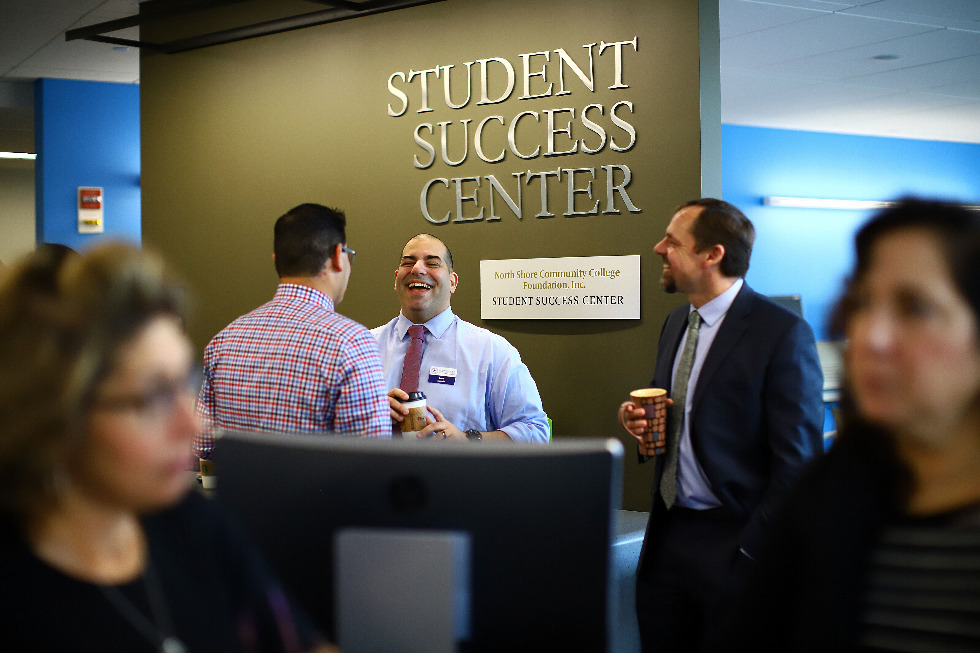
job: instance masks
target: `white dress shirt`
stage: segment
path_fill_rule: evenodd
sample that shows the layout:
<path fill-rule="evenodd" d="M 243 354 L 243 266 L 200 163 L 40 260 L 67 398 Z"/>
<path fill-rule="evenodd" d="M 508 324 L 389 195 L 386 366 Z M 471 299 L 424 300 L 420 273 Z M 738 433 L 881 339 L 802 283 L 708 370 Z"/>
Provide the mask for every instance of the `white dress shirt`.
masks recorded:
<path fill-rule="evenodd" d="M 735 298 L 743 284 L 743 279 L 737 279 L 729 289 L 697 309 L 702 321 L 699 331 L 697 345 L 690 375 L 684 409 L 684 415 L 678 452 L 677 493 L 676 505 L 694 509 L 708 509 L 718 507 L 722 505 L 712 491 L 710 483 L 695 456 L 690 434 L 690 413 L 699 375 L 712 344 Z M 681 355 L 675 357 L 672 378 L 676 377 Z M 687 332 L 679 344 L 678 353 L 683 351 L 687 338 Z M 695 311 L 694 307 L 689 305 L 689 311 Z"/>

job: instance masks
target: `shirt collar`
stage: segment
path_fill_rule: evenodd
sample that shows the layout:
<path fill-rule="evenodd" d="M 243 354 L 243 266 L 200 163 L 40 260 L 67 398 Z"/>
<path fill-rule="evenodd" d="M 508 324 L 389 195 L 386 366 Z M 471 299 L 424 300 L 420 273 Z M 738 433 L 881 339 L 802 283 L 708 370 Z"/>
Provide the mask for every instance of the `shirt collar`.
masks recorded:
<path fill-rule="evenodd" d="M 302 284 L 286 283 L 280 283 L 277 288 L 275 295 L 275 299 L 291 299 L 310 302 L 320 305 L 331 311 L 334 311 L 334 302 L 329 296 L 322 292 L 311 287 Z"/>
<path fill-rule="evenodd" d="M 428 333 L 437 338 L 441 338 L 455 320 L 455 316 L 450 307 L 424 324 Z M 400 312 L 396 322 L 395 328 L 399 339 L 405 338 L 409 327 L 415 324 Z"/>
<path fill-rule="evenodd" d="M 744 283 L 742 278 L 738 278 L 728 289 L 696 310 L 701 317 L 702 321 L 706 326 L 711 327 L 727 313 Z M 694 310 L 694 307 L 689 305 L 689 313 Z"/>

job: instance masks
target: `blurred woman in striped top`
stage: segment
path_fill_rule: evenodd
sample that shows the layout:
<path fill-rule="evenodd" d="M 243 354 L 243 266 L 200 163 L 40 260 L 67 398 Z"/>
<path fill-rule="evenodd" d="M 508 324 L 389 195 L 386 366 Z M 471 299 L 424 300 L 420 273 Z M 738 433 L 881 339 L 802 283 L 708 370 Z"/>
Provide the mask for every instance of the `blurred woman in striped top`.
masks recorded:
<path fill-rule="evenodd" d="M 758 582 L 748 598 L 732 609 L 713 646 L 715 650 L 790 651 L 906 651 L 911 652 L 980 651 L 980 213 L 957 204 L 909 198 L 897 202 L 867 223 L 856 236 L 856 268 L 834 322 L 847 343 L 845 357 L 846 385 L 838 439 L 827 456 L 811 468 L 777 521 L 768 555 L 761 560 Z"/>

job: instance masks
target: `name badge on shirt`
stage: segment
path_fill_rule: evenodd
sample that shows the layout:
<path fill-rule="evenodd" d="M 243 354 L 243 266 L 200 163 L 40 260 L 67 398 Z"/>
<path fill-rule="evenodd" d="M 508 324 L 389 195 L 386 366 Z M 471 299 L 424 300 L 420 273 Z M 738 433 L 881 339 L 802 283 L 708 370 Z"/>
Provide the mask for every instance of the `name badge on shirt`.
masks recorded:
<path fill-rule="evenodd" d="M 438 384 L 454 385 L 457 374 L 457 369 L 453 368 L 431 366 L 429 371 L 428 382 Z"/>

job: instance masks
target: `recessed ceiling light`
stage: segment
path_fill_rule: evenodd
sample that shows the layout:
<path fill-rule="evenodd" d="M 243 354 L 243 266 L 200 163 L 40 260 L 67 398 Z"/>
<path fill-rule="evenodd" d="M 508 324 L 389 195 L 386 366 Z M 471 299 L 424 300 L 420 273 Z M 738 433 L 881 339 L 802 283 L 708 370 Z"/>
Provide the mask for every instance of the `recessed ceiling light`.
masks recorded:
<path fill-rule="evenodd" d="M 883 61 L 888 61 L 900 59 L 900 55 L 894 54 L 881 54 L 872 56 L 872 60 Z"/>

